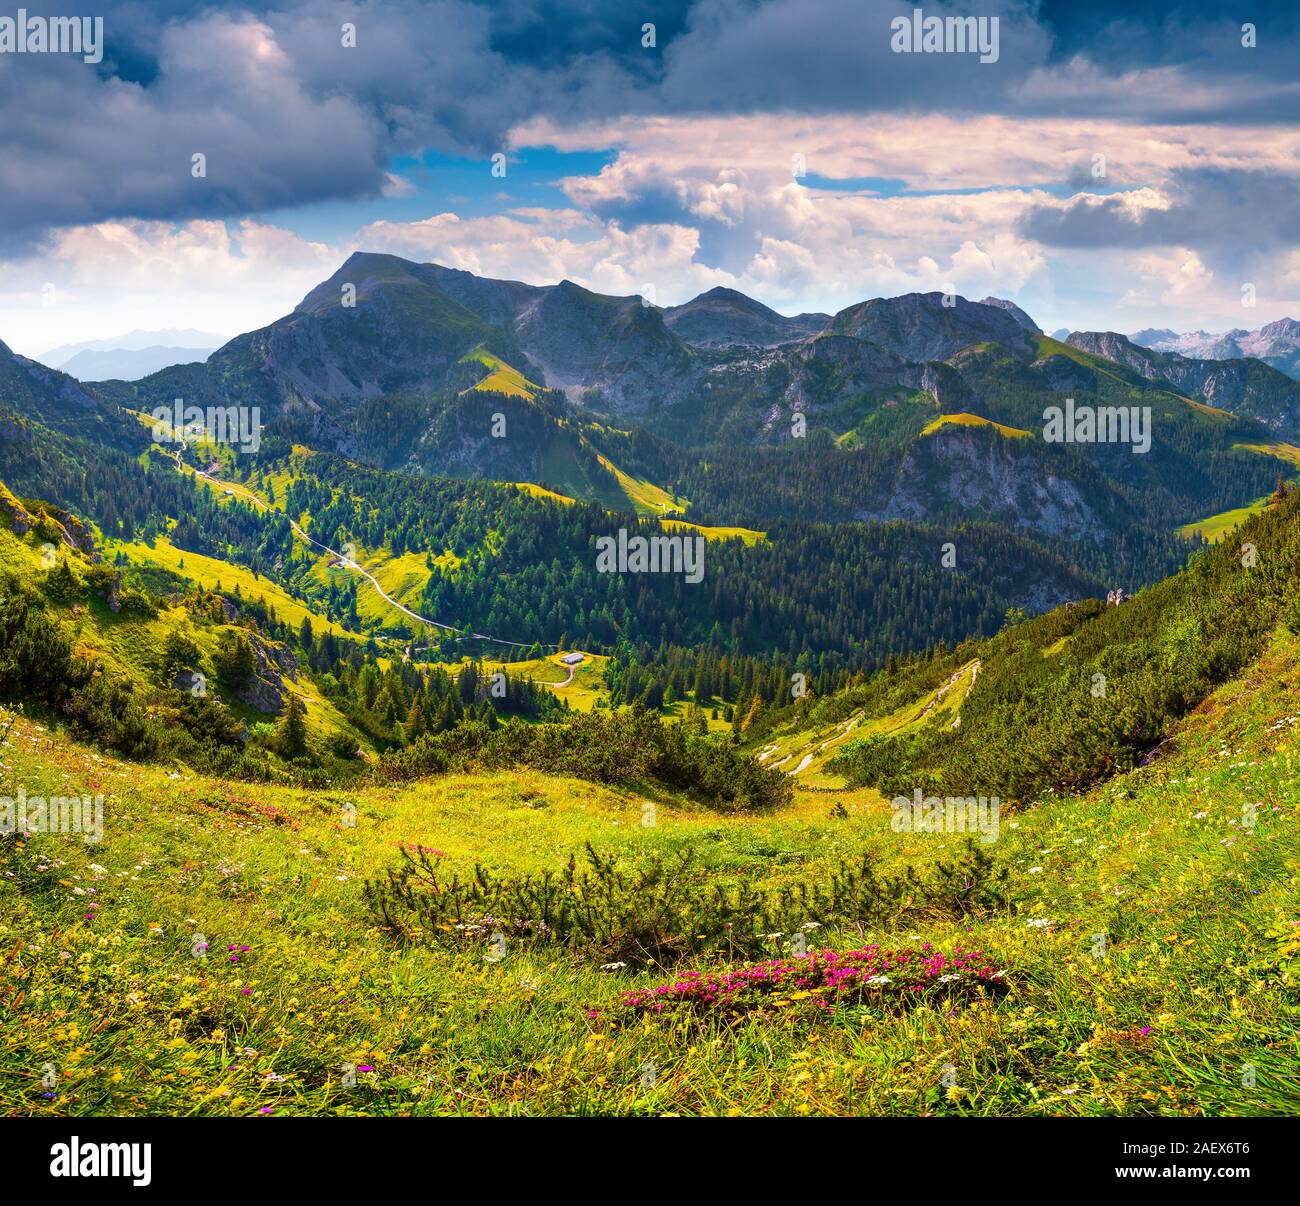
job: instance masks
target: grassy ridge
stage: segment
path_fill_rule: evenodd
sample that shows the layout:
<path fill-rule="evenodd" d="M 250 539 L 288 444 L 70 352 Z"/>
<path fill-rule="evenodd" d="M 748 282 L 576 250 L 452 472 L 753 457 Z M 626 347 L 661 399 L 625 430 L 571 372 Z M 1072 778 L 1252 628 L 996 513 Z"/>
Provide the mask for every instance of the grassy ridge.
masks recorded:
<path fill-rule="evenodd" d="M 1269 504 L 1268 497 L 1255 500 L 1243 507 L 1232 509 L 1193 523 L 1186 524 L 1177 529 L 1178 535 L 1188 538 L 1199 536 L 1209 542 L 1216 543 L 1238 527 L 1247 519 L 1265 509 Z"/>
<path fill-rule="evenodd" d="M 922 436 L 929 435 L 948 425 L 965 426 L 986 426 L 994 428 L 1003 436 L 1010 439 L 1022 439 L 1032 437 L 1029 431 L 999 423 L 971 413 L 963 412 L 954 414 L 942 414 L 924 427 L 921 432 Z"/>

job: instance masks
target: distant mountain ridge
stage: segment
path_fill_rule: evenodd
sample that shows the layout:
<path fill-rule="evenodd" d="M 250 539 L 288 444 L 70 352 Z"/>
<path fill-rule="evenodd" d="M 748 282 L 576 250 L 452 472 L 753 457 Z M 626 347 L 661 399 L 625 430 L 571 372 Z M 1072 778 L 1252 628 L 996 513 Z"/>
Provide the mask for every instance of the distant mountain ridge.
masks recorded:
<path fill-rule="evenodd" d="M 63 345 L 51 349 L 33 358 L 39 362 L 73 376 L 81 381 L 136 380 L 174 365 L 203 361 L 227 340 L 222 336 L 197 330 L 169 328 L 155 331 L 137 330 L 113 337 Z"/>
<path fill-rule="evenodd" d="M 1294 378 L 1300 379 L 1300 321 L 1285 317 L 1254 330 L 1236 328 L 1221 334 L 1199 331 L 1180 334 L 1166 328 L 1146 329 L 1134 333 L 1131 338 L 1134 343 L 1162 352 L 1203 359 L 1234 359 L 1254 357 Z"/>
<path fill-rule="evenodd" d="M 1208 358 L 1196 359 L 1143 347 L 1115 332 L 1075 332 L 1067 340 L 1070 345 L 1127 366 L 1151 381 L 1166 380 L 1184 392 L 1200 397 L 1208 404 L 1233 412 L 1249 402 L 1251 416 L 1277 431 L 1290 435 L 1300 426 L 1300 386 L 1262 361 L 1254 358 L 1234 359 Z"/>
<path fill-rule="evenodd" d="M 169 401 L 177 390 L 216 399 L 238 395 L 281 416 L 325 446 L 349 455 L 367 446 L 366 432 L 355 429 L 371 399 L 415 394 L 426 399 L 454 396 L 487 374 L 465 360 L 478 347 L 598 418 L 632 423 L 691 446 L 718 441 L 762 442 L 777 436 L 776 414 L 797 404 L 810 418 L 841 410 L 854 392 L 898 385 L 929 391 L 940 406 L 969 409 L 975 393 L 954 359 L 989 344 L 1003 347 L 1016 361 L 1036 361 L 1037 324 L 1016 304 L 996 297 L 977 302 L 936 292 L 870 299 L 830 315 L 810 314 L 787 317 L 732 289 L 714 288 L 682 305 L 659 308 L 636 296 L 616 297 L 595 293 L 567 280 L 547 286 L 480 277 L 466 271 L 358 251 L 282 319 L 224 344 L 203 366 L 172 366 L 135 384 L 136 405 Z M 1148 380 L 1171 380 L 1186 394 L 1260 420 L 1283 435 L 1299 434 L 1300 398 L 1291 396 L 1285 377 L 1246 359 L 1176 366 L 1130 343 L 1119 359 Z M 1045 366 L 1045 386 L 1079 375 L 1077 367 L 1061 361 Z"/>
<path fill-rule="evenodd" d="M 188 350 L 214 349 L 227 341 L 225 336 L 190 328 L 167 328 L 156 330 L 135 330 L 111 337 L 61 345 L 41 353 L 33 358 L 51 367 L 62 368 L 71 358 L 84 351 L 103 352 L 119 350 L 138 351 L 154 347 L 165 347 Z"/>
<path fill-rule="evenodd" d="M 61 370 L 83 381 L 137 380 L 174 365 L 205 361 L 218 345 L 205 348 L 153 346 L 140 349 L 84 350 L 74 355 L 61 366 Z"/>

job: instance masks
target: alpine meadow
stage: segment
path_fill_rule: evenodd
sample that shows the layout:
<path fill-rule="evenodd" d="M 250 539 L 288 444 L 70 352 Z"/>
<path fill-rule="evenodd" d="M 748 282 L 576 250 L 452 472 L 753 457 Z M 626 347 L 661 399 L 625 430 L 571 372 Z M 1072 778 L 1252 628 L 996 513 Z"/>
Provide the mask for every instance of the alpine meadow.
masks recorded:
<path fill-rule="evenodd" d="M 914 1120 L 947 1117 L 952 1157 L 1024 1151 L 1022 1176 L 1071 1174 L 1093 1189 L 1126 1179 L 1259 1180 L 1288 1155 L 1275 1121 L 1300 1115 L 1300 380 L 1300 13 L 1293 5 L 1037 0 L 667 0 L 279 0 L 149 6 L 106 0 L 87 13 L 40 1 L 0 24 L 0 871 L 0 1105 L 35 1188 L 95 1193 L 98 1179 L 179 1190 L 223 1118 L 239 1118 L 243 1180 L 280 1190 L 373 1188 L 373 1170 L 411 1155 L 409 1119 L 853 1117 L 891 1147 L 920 1141 Z M 365 1126 L 368 1171 L 339 1156 Z"/>

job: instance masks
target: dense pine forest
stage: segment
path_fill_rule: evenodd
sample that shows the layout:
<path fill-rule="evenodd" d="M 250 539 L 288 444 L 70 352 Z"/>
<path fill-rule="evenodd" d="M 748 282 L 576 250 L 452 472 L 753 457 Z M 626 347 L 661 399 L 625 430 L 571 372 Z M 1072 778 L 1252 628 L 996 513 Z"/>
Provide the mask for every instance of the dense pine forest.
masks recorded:
<path fill-rule="evenodd" d="M 594 540 L 622 529 L 659 532 L 655 522 L 590 503 L 561 504 L 487 482 L 409 476 L 359 467 L 331 454 L 298 455 L 271 436 L 256 458 L 230 459 L 227 472 L 283 508 L 267 511 L 216 494 L 179 475 L 171 458 L 158 451 L 138 456 L 23 423 L 20 438 L 5 442 L 0 469 L 18 494 L 49 498 L 94 520 L 108 538 L 150 541 L 164 534 L 178 549 L 234 560 L 347 623 L 357 624 L 355 577 L 320 583 L 311 576 L 313 559 L 292 534 L 288 516 L 308 517 L 314 537 L 331 546 L 425 552 L 431 570 L 418 610 L 457 629 L 471 629 L 537 648 L 560 644 L 609 652 L 622 645 L 689 648 L 703 643 L 717 651 L 776 659 L 784 666 L 817 674 L 849 673 L 882 667 L 888 657 L 995 631 L 1008 607 L 1059 602 L 1104 590 L 1112 581 L 1031 540 L 992 524 L 956 523 L 949 527 L 908 522 L 827 524 L 796 520 L 770 523 L 762 542 L 709 541 L 705 582 L 694 587 L 673 576 L 601 574 L 594 569 Z M 454 569 L 434 572 L 434 553 L 452 553 Z M 410 639 L 412 622 L 397 616 L 390 634 Z M 944 547 L 955 547 L 956 564 L 944 564 Z M 272 478 L 289 475 L 278 496 Z M 1032 579 L 1020 570 L 1027 563 L 1038 567 Z M 1143 572 L 1159 573 L 1159 558 Z"/>

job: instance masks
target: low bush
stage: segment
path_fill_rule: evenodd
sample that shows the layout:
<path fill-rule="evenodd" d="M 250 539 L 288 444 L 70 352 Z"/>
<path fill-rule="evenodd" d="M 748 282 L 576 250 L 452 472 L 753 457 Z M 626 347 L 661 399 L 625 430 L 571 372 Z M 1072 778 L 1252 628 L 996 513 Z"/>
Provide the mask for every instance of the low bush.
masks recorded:
<path fill-rule="evenodd" d="M 768 961 L 722 974 L 684 973 L 670 984 L 625 993 L 620 1005 L 635 1012 L 660 1013 L 673 1007 L 718 1014 L 736 1014 L 780 1008 L 804 1002 L 830 1012 L 839 1004 L 906 1005 L 937 997 L 981 997 L 1004 988 L 1005 969 L 996 969 L 981 950 L 966 950 L 958 946 L 947 956 L 927 943 L 918 948 L 887 949 L 875 944 L 844 952 L 810 949 L 805 956 Z"/>
<path fill-rule="evenodd" d="M 436 851 L 403 846 L 401 862 L 382 879 L 365 883 L 365 897 L 381 925 L 401 940 L 462 947 L 483 947 L 491 943 L 562 946 L 594 962 L 668 966 L 689 955 L 713 952 L 746 959 L 771 951 L 774 940 L 819 928 L 865 927 L 903 918 L 963 917 L 1005 906 L 1006 871 L 972 840 L 952 863 L 938 863 L 924 880 L 911 866 L 899 875 L 878 875 L 869 856 L 836 868 L 825 883 L 759 888 L 746 881 L 729 888 L 710 880 L 696 868 L 694 851 L 682 851 L 667 860 L 656 858 L 628 870 L 586 845 L 586 869 L 572 856 L 561 874 L 500 876 L 478 865 L 471 877 L 446 876 Z"/>
<path fill-rule="evenodd" d="M 380 777 L 403 779 L 452 770 L 497 769 L 526 766 L 553 774 L 567 774 L 604 783 L 632 785 L 654 782 L 681 791 L 694 799 L 727 810 L 760 809 L 788 803 L 793 792 L 789 776 L 763 768 L 745 753 L 732 748 L 724 739 L 695 731 L 687 725 L 664 723 L 658 715 L 638 708 L 613 714 L 576 714 L 559 724 L 508 723 L 494 730 L 474 721 L 449 732 L 421 738 L 406 749 L 385 754 L 380 766 Z"/>

